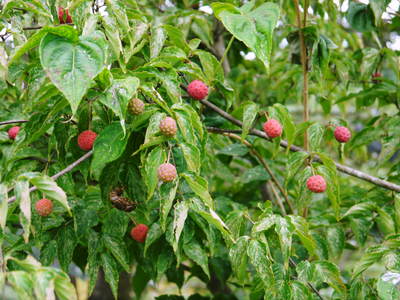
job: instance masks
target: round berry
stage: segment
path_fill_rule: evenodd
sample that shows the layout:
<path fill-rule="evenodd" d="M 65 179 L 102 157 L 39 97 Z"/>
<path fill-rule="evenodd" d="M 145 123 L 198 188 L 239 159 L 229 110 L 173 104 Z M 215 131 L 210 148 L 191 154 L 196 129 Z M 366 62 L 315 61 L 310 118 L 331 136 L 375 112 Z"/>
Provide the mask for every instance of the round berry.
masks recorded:
<path fill-rule="evenodd" d="M 145 105 L 143 101 L 137 98 L 133 98 L 129 103 L 128 108 L 128 110 L 131 114 L 136 115 L 142 114 L 144 110 Z"/>
<path fill-rule="evenodd" d="M 11 127 L 8 131 L 8 135 L 10 139 L 15 140 L 16 137 L 20 129 L 20 127 L 18 126 L 13 126 L 15 127 Z"/>
<path fill-rule="evenodd" d="M 351 133 L 349 129 L 343 126 L 339 126 L 335 128 L 334 135 L 337 141 L 341 143 L 345 143 L 348 142 L 351 137 Z"/>
<path fill-rule="evenodd" d="M 58 9 L 58 14 L 59 22 L 60 24 L 64 24 L 65 23 L 64 18 L 64 8 L 60 7 Z"/>
<path fill-rule="evenodd" d="M 175 135 L 177 131 L 177 127 L 176 122 L 173 118 L 169 117 L 165 117 L 160 123 L 159 128 L 162 134 L 163 134 L 166 136 L 167 136 L 171 137 Z"/>
<path fill-rule="evenodd" d="M 263 124 L 263 128 L 265 133 L 266 133 L 269 138 L 273 138 L 278 137 L 282 135 L 282 127 L 279 121 L 278 121 L 274 119 L 269 119 L 268 121 Z"/>
<path fill-rule="evenodd" d="M 70 14 L 69 15 L 69 10 L 67 9 L 65 9 L 66 17 L 66 22 L 67 24 L 71 24 L 72 22 L 72 18 Z"/>
<path fill-rule="evenodd" d="M 51 200 L 44 198 L 36 202 L 35 207 L 36 211 L 39 215 L 43 217 L 47 216 L 52 213 L 53 208 L 53 204 Z"/>
<path fill-rule="evenodd" d="M 307 187 L 311 192 L 316 193 L 321 193 L 325 191 L 326 189 L 326 184 L 325 180 L 322 176 L 318 175 L 314 175 L 314 176 L 309 177 L 306 183 Z"/>
<path fill-rule="evenodd" d="M 177 176 L 177 172 L 175 166 L 169 163 L 163 163 L 165 164 L 161 164 L 158 169 L 158 178 L 164 182 L 169 182 L 173 181 L 176 177 Z"/>
<path fill-rule="evenodd" d="M 78 139 L 78 145 L 82 150 L 87 151 L 91 150 L 93 147 L 94 142 L 97 136 L 98 135 L 94 132 L 90 130 L 86 130 L 79 134 Z"/>
<path fill-rule="evenodd" d="M 202 100 L 207 97 L 208 93 L 208 89 L 207 85 L 203 82 L 199 80 L 193 80 L 187 87 L 187 91 L 189 95 L 193 98 L 197 100 Z"/>
<path fill-rule="evenodd" d="M 139 224 L 132 228 L 132 229 L 130 233 L 131 237 L 135 240 L 140 243 L 144 243 L 145 242 L 148 230 L 148 226 L 147 226 L 144 224 Z"/>
<path fill-rule="evenodd" d="M 373 83 L 377 83 L 381 82 L 382 78 L 381 80 L 382 74 L 380 72 L 376 72 L 372 74 L 372 81 Z"/>

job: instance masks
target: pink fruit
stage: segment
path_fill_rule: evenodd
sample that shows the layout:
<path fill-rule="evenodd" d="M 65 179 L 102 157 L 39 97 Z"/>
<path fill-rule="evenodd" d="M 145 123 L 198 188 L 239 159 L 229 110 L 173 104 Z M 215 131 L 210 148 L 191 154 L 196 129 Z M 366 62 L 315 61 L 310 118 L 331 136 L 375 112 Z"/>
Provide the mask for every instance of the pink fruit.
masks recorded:
<path fill-rule="evenodd" d="M 326 184 L 325 180 L 322 176 L 318 175 L 314 175 L 314 176 L 309 177 L 306 183 L 307 187 L 311 192 L 316 193 L 321 193 L 325 191 L 326 189 Z"/>
<path fill-rule="evenodd" d="M 207 85 L 203 82 L 199 80 L 193 80 L 187 87 L 187 91 L 190 96 L 195 99 L 199 100 L 203 100 L 208 94 L 208 89 Z"/>
<path fill-rule="evenodd" d="M 18 126 L 13 126 L 15 127 L 11 127 L 8 131 L 8 135 L 10 139 L 15 140 L 16 137 L 20 129 L 20 127 Z"/>
<path fill-rule="evenodd" d="M 82 150 L 87 151 L 91 150 L 93 146 L 95 140 L 97 136 L 98 135 L 94 132 L 90 130 L 85 130 L 87 131 L 83 131 L 78 137 L 78 145 Z"/>
<path fill-rule="evenodd" d="M 147 226 L 144 224 L 139 224 L 132 228 L 132 229 L 130 233 L 131 237 L 135 240 L 140 243 L 144 243 L 145 242 L 148 230 L 148 226 Z"/>
<path fill-rule="evenodd" d="M 164 182 L 169 182 L 173 181 L 176 177 L 177 176 L 177 172 L 175 166 L 169 163 L 163 163 L 165 164 L 161 164 L 158 169 L 158 178 Z"/>
<path fill-rule="evenodd" d="M 176 122 L 173 118 L 169 117 L 165 117 L 160 123 L 159 128 L 162 134 L 171 137 L 175 135 L 177 131 L 177 127 Z"/>
<path fill-rule="evenodd" d="M 339 126 L 335 128 L 334 135 L 337 141 L 341 143 L 346 143 L 351 137 L 351 133 L 349 129 L 343 126 Z"/>
<path fill-rule="evenodd" d="M 269 119 L 268 121 L 263 124 L 263 128 L 265 133 L 266 133 L 269 138 L 273 138 L 281 136 L 282 132 L 282 127 L 279 121 L 278 121 L 274 119 Z"/>
<path fill-rule="evenodd" d="M 53 209 L 53 204 L 51 200 L 44 198 L 35 203 L 35 208 L 36 210 L 39 215 L 44 217 L 50 215 Z"/>

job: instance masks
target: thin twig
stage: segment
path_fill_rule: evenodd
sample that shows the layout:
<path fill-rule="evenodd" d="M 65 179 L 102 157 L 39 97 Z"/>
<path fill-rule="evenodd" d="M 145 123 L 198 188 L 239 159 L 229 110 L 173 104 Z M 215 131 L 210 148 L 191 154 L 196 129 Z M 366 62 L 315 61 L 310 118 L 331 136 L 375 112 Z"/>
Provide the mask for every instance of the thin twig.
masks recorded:
<path fill-rule="evenodd" d="M 308 92 L 308 65 L 307 52 L 304 35 L 303 29 L 305 25 L 307 12 L 308 7 L 304 7 L 304 22 L 302 25 L 301 18 L 300 9 L 298 0 L 294 0 L 294 3 L 296 11 L 297 26 L 298 28 L 300 41 L 301 53 L 301 61 L 303 72 L 303 121 L 306 122 L 309 120 Z M 307 152 L 309 149 L 308 136 L 307 131 L 305 131 L 304 136 L 304 147 Z"/>
<path fill-rule="evenodd" d="M 288 205 L 292 213 L 294 212 L 294 209 L 283 188 L 274 174 L 259 152 L 253 147 L 253 145 L 246 140 L 243 139 L 239 136 L 235 134 L 231 133 L 224 133 L 224 135 L 235 139 L 240 141 L 249 148 L 251 153 L 255 156 L 256 156 L 259 161 L 270 176 L 273 183 L 277 186 Z M 279 196 L 277 194 L 276 196 L 278 204 L 278 205 L 281 209 L 281 213 L 286 216 L 286 212 L 281 200 Z"/>
<path fill-rule="evenodd" d="M 61 176 L 69 172 L 74 168 L 85 160 L 89 158 L 93 153 L 93 151 L 90 151 L 88 152 L 77 160 L 68 166 L 64 169 L 52 176 L 50 177 L 54 180 L 55 180 Z M 15 201 L 16 200 L 16 196 L 14 196 L 8 199 L 8 203 L 11 203 Z M 29 189 L 29 192 L 33 192 L 34 191 L 38 189 L 34 186 Z"/>
<path fill-rule="evenodd" d="M 21 123 L 25 123 L 29 121 L 27 120 L 10 120 L 6 121 L 0 122 L 0 125 L 14 124 Z"/>
<path fill-rule="evenodd" d="M 376 185 L 396 192 L 400 192 L 400 185 L 381 179 L 365 173 L 356 169 L 334 162 L 338 171 L 371 183 Z M 200 102 L 216 112 L 229 121 L 237 126 L 242 127 L 242 122 L 235 118 L 231 115 L 210 102 L 206 100 L 201 100 Z M 280 146 L 284 148 L 289 148 L 290 151 L 295 152 L 302 152 L 309 153 L 302 148 L 294 145 L 289 145 L 286 140 L 280 140 Z M 271 141 L 271 139 L 262 131 L 255 129 L 250 129 L 249 133 L 251 134 L 265 139 Z M 317 155 L 313 156 L 313 160 L 317 162 L 322 162 L 320 158 Z"/>
<path fill-rule="evenodd" d="M 310 288 L 319 298 L 319 299 L 324 300 L 324 299 L 316 288 L 309 282 L 307 282 L 307 283 Z M 290 257 L 289 256 L 289 261 L 291 265 L 292 265 L 295 269 L 297 265 L 294 260 Z"/>

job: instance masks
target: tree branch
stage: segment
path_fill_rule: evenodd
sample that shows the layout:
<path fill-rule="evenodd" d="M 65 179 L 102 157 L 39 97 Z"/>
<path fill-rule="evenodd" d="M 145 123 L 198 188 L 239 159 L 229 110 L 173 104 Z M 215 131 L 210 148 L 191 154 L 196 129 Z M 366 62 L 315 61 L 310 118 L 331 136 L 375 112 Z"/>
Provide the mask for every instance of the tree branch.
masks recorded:
<path fill-rule="evenodd" d="M 308 92 L 308 63 L 307 52 L 303 30 L 305 26 L 306 21 L 307 17 L 308 1 L 306 0 L 306 4 L 304 8 L 304 22 L 302 25 L 301 18 L 300 9 L 298 0 L 294 0 L 294 2 L 296 13 L 297 25 L 299 33 L 301 52 L 301 61 L 303 72 L 303 121 L 306 122 L 309 120 Z M 309 149 L 308 136 L 307 131 L 305 131 L 304 136 L 304 146 L 306 151 L 310 150 Z"/>
<path fill-rule="evenodd" d="M 271 169 L 256 149 L 254 149 L 253 145 L 246 140 L 243 139 L 239 136 L 233 133 L 226 133 L 225 131 L 224 135 L 235 139 L 240 141 L 250 149 L 250 151 L 259 161 L 270 176 L 272 181 L 277 187 L 281 193 L 288 205 L 292 213 L 294 212 L 294 209 L 286 193 L 276 177 L 275 176 Z M 279 196 L 274 189 L 273 190 L 273 191 L 279 207 L 280 207 L 282 215 L 286 216 L 287 214 L 285 209 Z M 271 185 L 272 188 L 274 187 Z"/>
<path fill-rule="evenodd" d="M 27 120 L 10 120 L 6 121 L 0 122 L 0 125 L 14 124 L 21 123 L 25 123 L 29 121 Z"/>
<path fill-rule="evenodd" d="M 336 167 L 338 171 L 371 183 L 389 190 L 400 192 L 400 185 L 381 179 L 352 168 L 335 162 Z M 206 106 L 213 110 L 232 123 L 238 126 L 242 127 L 242 122 L 232 116 L 207 100 L 201 100 L 200 102 Z M 294 145 L 289 146 L 287 141 L 281 139 L 280 146 L 284 148 L 289 148 L 290 151 L 295 152 L 302 152 L 309 153 L 302 148 Z M 271 141 L 266 134 L 262 131 L 256 129 L 252 129 L 248 132 L 251 134 L 265 139 Z M 318 156 L 314 156 L 313 160 L 317 162 L 322 162 Z M 216 132 L 223 129 L 212 128 L 211 132 Z"/>
<path fill-rule="evenodd" d="M 52 176 L 50 177 L 54 180 L 55 180 L 61 176 L 69 172 L 74 168 L 85 160 L 89 158 L 93 153 L 93 151 L 90 151 L 88 152 L 77 160 L 68 166 L 64 169 Z M 8 199 L 8 203 L 11 203 L 15 201 L 16 200 L 16 196 L 14 196 Z M 29 189 L 29 192 L 33 192 L 34 191 L 38 189 L 34 186 Z"/>

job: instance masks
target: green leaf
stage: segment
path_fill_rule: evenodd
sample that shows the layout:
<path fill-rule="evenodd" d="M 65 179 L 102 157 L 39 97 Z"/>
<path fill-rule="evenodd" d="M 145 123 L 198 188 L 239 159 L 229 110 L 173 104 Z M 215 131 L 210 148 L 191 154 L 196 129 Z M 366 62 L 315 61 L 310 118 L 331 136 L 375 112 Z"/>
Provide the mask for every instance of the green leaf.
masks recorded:
<path fill-rule="evenodd" d="M 126 77 L 128 78 L 113 80 L 112 86 L 103 94 L 99 96 L 99 101 L 108 107 L 118 116 L 125 135 L 126 134 L 125 123 L 126 116 L 127 112 L 127 108 L 130 101 L 136 93 L 136 91 L 140 83 L 139 79 L 135 77 Z"/>
<path fill-rule="evenodd" d="M 241 236 L 236 242 L 230 249 L 229 253 L 229 257 L 232 265 L 232 268 L 236 275 L 239 281 L 239 283 L 244 283 L 248 277 L 247 264 L 248 259 L 247 252 L 247 246 L 249 242 L 249 237 L 245 236 Z"/>
<path fill-rule="evenodd" d="M 163 233 L 163 231 L 158 223 L 153 223 L 150 228 L 147 234 L 144 249 L 144 256 L 146 256 L 147 251 L 150 246 L 157 240 L 160 238 Z"/>
<path fill-rule="evenodd" d="M 55 276 L 54 281 L 54 286 L 57 297 L 61 300 L 78 300 L 75 288 L 67 274 L 58 270 L 56 270 L 57 275 Z"/>
<path fill-rule="evenodd" d="M 40 176 L 36 176 L 31 179 L 30 178 L 30 182 L 40 190 L 45 196 L 57 201 L 66 208 L 70 215 L 71 213 L 70 208 L 68 204 L 66 193 L 62 190 L 52 178 L 46 175 L 42 175 Z"/>
<path fill-rule="evenodd" d="M 263 281 L 263 282 L 267 284 L 269 283 L 270 271 L 270 262 L 267 255 L 266 244 L 260 241 L 256 240 L 250 240 L 250 241 L 247 248 L 247 255 L 249 258 L 252 264 Z"/>
<path fill-rule="evenodd" d="M 29 193 L 29 183 L 26 179 L 21 181 L 17 181 L 15 185 L 15 189 L 16 199 L 18 203 L 19 201 L 20 212 L 21 210 L 20 217 L 20 221 L 24 232 L 23 236 L 26 243 L 29 239 L 31 220 L 31 201 Z"/>
<path fill-rule="evenodd" d="M 105 276 L 105 280 L 109 283 L 110 286 L 115 299 L 118 299 L 118 290 L 119 272 L 117 266 L 117 264 L 113 257 L 108 253 L 102 253 L 101 256 L 101 261 Z"/>
<path fill-rule="evenodd" d="M 278 115 L 280 120 L 282 123 L 284 128 L 283 132 L 288 142 L 289 147 L 294 141 L 296 134 L 296 127 L 293 121 L 291 116 L 288 111 L 286 107 L 281 104 L 277 103 L 275 103 L 273 107 Z"/>
<path fill-rule="evenodd" d="M 180 48 L 186 52 L 184 53 L 189 53 L 190 49 L 185 39 L 184 35 L 181 30 L 177 27 L 176 27 L 169 25 L 163 25 L 163 26 L 167 33 L 172 44 Z"/>
<path fill-rule="evenodd" d="M 224 25 L 229 32 L 237 39 L 241 41 L 249 47 L 264 64 L 267 70 L 269 70 L 270 59 L 272 50 L 272 37 L 273 31 L 278 21 L 279 15 L 279 7 L 276 3 L 268 2 L 263 4 L 254 9 L 254 1 L 248 4 L 238 8 L 228 3 L 217 3 L 212 3 L 212 8 L 215 15 Z"/>
<path fill-rule="evenodd" d="M 41 40 L 47 33 L 51 33 L 68 39 L 72 41 L 77 41 L 79 38 L 78 33 L 72 26 L 66 25 L 62 25 L 54 27 L 45 26 L 34 34 L 23 44 L 17 48 L 13 55 L 10 59 L 9 64 L 10 65 L 14 64 L 20 57 L 28 51 L 35 47 L 39 45 Z"/>
<path fill-rule="evenodd" d="M 389 235 L 397 233 L 396 232 L 395 223 L 393 219 L 389 213 L 382 209 L 378 207 L 377 206 L 377 211 L 379 215 L 379 216 L 376 220 L 378 226 L 380 230 L 385 236 Z"/>
<path fill-rule="evenodd" d="M 349 5 L 349 9 L 348 9 L 346 18 L 350 25 L 356 30 L 361 32 L 373 30 L 374 26 L 374 16 L 370 6 L 359 2 L 351 1 Z"/>
<path fill-rule="evenodd" d="M 324 127 L 319 123 L 314 123 L 307 130 L 309 138 L 311 148 L 314 152 L 318 152 L 320 150 L 320 146 L 324 136 Z"/>
<path fill-rule="evenodd" d="M 34 283 L 33 280 L 32 276 L 27 272 L 23 271 L 12 271 L 7 273 L 7 280 L 15 290 L 20 299 L 34 299 L 33 292 Z"/>
<path fill-rule="evenodd" d="M 228 227 L 214 210 L 210 208 L 205 205 L 197 198 L 192 198 L 190 208 L 200 215 L 208 222 L 213 225 L 229 240 L 233 241 L 233 239 L 230 231 Z"/>
<path fill-rule="evenodd" d="M 274 215 L 268 215 L 255 223 L 253 226 L 252 231 L 253 234 L 268 230 L 269 229 L 274 225 L 275 225 L 276 220 L 276 216 Z"/>
<path fill-rule="evenodd" d="M 166 35 L 165 30 L 162 26 L 152 26 L 151 29 L 150 49 L 150 58 L 154 58 L 158 56 L 163 46 L 166 39 Z"/>
<path fill-rule="evenodd" d="M 206 75 L 208 82 L 212 82 L 215 80 L 222 82 L 224 81 L 224 73 L 222 68 L 218 60 L 213 55 L 208 52 L 202 50 L 198 50 L 194 53 L 199 57 L 205 76 Z"/>
<path fill-rule="evenodd" d="M 129 264 L 127 248 L 123 240 L 109 235 L 105 235 L 103 236 L 104 242 L 104 244 L 108 250 L 112 253 L 115 258 L 120 264 L 124 269 L 127 273 L 128 272 L 130 271 Z"/>
<path fill-rule="evenodd" d="M 50 33 L 45 36 L 42 40 L 39 48 L 41 64 L 47 75 L 55 86 L 62 92 L 69 102 L 71 106 L 73 114 L 75 114 L 81 100 L 86 93 L 92 81 L 104 68 L 106 55 L 106 43 L 103 33 L 95 31 L 91 36 L 82 37 L 77 41 L 71 41 L 70 39 Z"/>
<path fill-rule="evenodd" d="M 125 149 L 128 138 L 124 133 L 121 125 L 117 123 L 113 123 L 100 132 L 95 141 L 93 149 L 93 159 L 91 163 L 91 170 L 95 178 L 98 179 L 100 176 L 105 166 L 109 163 L 119 158 L 123 153 Z"/>
<path fill-rule="evenodd" d="M 327 231 L 327 240 L 329 249 L 332 254 L 333 257 L 337 259 L 340 258 L 345 246 L 345 233 L 342 227 L 340 226 L 335 226 L 333 227 L 329 227 Z"/>
<path fill-rule="evenodd" d="M 184 173 L 180 176 L 185 179 L 188 184 L 193 192 L 203 201 L 205 205 L 212 209 L 214 207 L 213 200 L 208 190 L 208 183 L 206 179 L 194 174 Z"/>
<path fill-rule="evenodd" d="M 181 149 L 183 153 L 183 155 L 187 164 L 188 170 L 192 172 L 197 174 L 200 172 L 201 162 L 201 154 L 199 149 L 195 146 L 191 144 L 185 143 L 180 143 L 179 146 Z"/>
<path fill-rule="evenodd" d="M 241 138 L 244 139 L 246 138 L 248 133 L 251 128 L 254 121 L 257 115 L 259 109 L 258 105 L 252 102 L 249 102 L 244 105 L 243 110 L 243 121 Z"/>
<path fill-rule="evenodd" d="M 265 169 L 265 168 L 259 165 L 253 168 L 249 169 L 247 169 L 242 175 L 240 181 L 241 183 L 246 184 L 250 182 L 259 181 L 267 181 L 271 178 L 269 174 Z"/>
<path fill-rule="evenodd" d="M 374 15 L 375 24 L 376 26 L 380 23 L 382 22 L 381 19 L 382 15 L 386 10 L 387 7 L 390 2 L 390 0 L 370 0 L 369 3 L 372 11 Z"/>
<path fill-rule="evenodd" d="M 221 154 L 233 156 L 242 156 L 247 154 L 249 150 L 248 147 L 242 144 L 238 143 L 234 144 L 231 144 L 218 151 L 218 154 Z"/>
<path fill-rule="evenodd" d="M 377 262 L 389 251 L 387 247 L 381 246 L 375 246 L 368 248 L 355 267 L 353 271 L 353 278 L 357 277 L 358 276 L 373 264 Z"/>
<path fill-rule="evenodd" d="M 158 177 L 158 168 L 161 164 L 165 162 L 166 158 L 165 151 L 160 147 L 155 147 L 148 155 L 146 161 L 144 170 L 146 175 L 144 177 L 144 181 L 147 187 L 147 200 L 151 199 L 157 186 L 159 180 Z"/>
<path fill-rule="evenodd" d="M 400 278 L 400 273 L 390 272 L 386 272 L 386 273 L 382 275 L 379 279 L 377 283 L 377 289 L 380 299 L 385 300 L 393 300 L 400 299 L 400 293 L 397 287 L 397 283 L 399 282 Z"/>
<path fill-rule="evenodd" d="M 167 218 L 173 203 L 175 199 L 177 189 L 179 184 L 179 180 L 175 180 L 174 182 L 166 183 L 161 185 L 160 190 L 160 221 L 162 230 L 165 231 L 166 229 L 167 222 Z M 149 237 L 147 237 L 146 242 L 148 238 Z"/>
<path fill-rule="evenodd" d="M 4 231 L 6 223 L 7 218 L 8 206 L 8 195 L 7 186 L 3 184 L 0 184 L 0 226 L 3 231 Z"/>
<path fill-rule="evenodd" d="M 201 267 L 205 274 L 210 278 L 210 275 L 208 265 L 208 258 L 207 254 L 204 249 L 204 246 L 200 245 L 197 241 L 196 239 L 192 239 L 191 241 L 183 246 L 184 253 L 192 260 Z"/>
<path fill-rule="evenodd" d="M 282 255 L 284 260 L 285 268 L 288 269 L 289 265 L 289 259 L 292 243 L 292 236 L 295 228 L 294 227 L 291 223 L 292 222 L 288 222 L 288 219 L 281 217 L 276 217 L 275 222 L 275 230 L 278 235 L 278 236 L 282 251 Z"/>
<path fill-rule="evenodd" d="M 297 173 L 299 169 L 304 163 L 305 159 L 310 155 L 304 152 L 295 152 L 289 154 L 289 157 L 287 161 L 287 165 L 286 170 L 287 170 L 286 181 L 287 181 Z"/>
<path fill-rule="evenodd" d="M 76 236 L 72 226 L 63 226 L 58 232 L 57 236 L 58 256 L 59 261 L 62 269 L 67 272 L 69 269 L 68 267 L 72 260 L 74 250 L 77 244 Z"/>
<path fill-rule="evenodd" d="M 172 245 L 175 252 L 177 252 L 179 240 L 187 217 L 189 207 L 188 206 L 187 202 L 183 201 L 182 201 L 175 204 L 174 209 L 173 231 L 173 243 Z"/>

